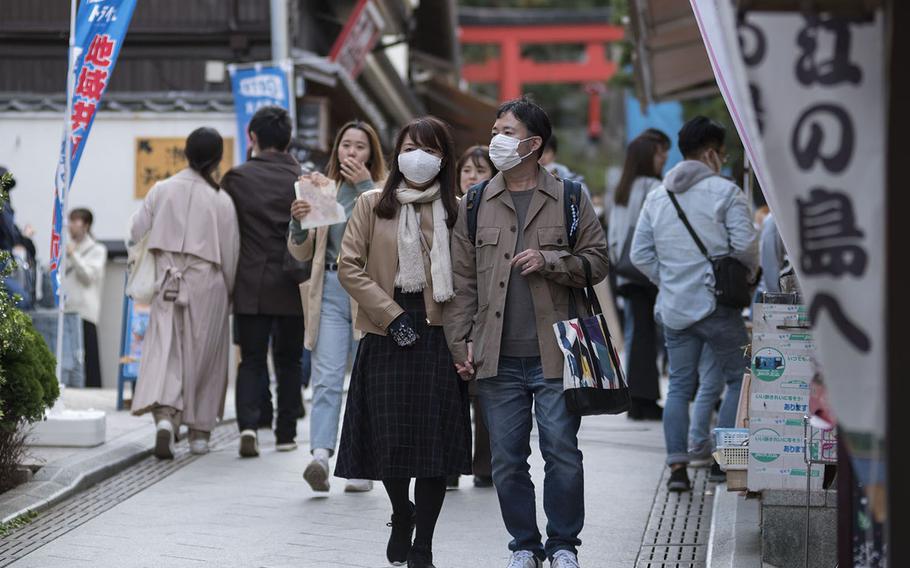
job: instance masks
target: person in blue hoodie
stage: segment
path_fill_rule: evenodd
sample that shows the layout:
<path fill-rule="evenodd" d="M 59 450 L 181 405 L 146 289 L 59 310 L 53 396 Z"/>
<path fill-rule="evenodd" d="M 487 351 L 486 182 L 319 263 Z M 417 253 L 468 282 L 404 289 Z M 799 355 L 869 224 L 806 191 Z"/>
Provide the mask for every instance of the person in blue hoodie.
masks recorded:
<path fill-rule="evenodd" d="M 701 360 L 707 345 L 716 360 L 702 380 L 726 383 L 726 392 L 718 415 L 718 427 L 733 427 L 744 370 L 749 365 L 742 348 L 749 340 L 740 309 L 717 304 L 714 292 L 714 275 L 712 265 L 702 253 L 687 230 L 671 200 L 674 196 L 712 258 L 732 256 L 755 274 L 758 266 L 758 242 L 747 197 L 741 189 L 719 174 L 727 157 L 724 145 L 726 132 L 723 126 L 705 117 L 699 116 L 686 123 L 679 133 L 679 147 L 685 159 L 667 173 L 662 185 L 650 193 L 644 203 L 631 246 L 630 259 L 659 289 L 655 313 L 663 327 L 668 355 L 670 381 L 664 413 L 664 431 L 671 474 L 667 489 L 678 492 L 691 490 L 687 467 L 690 459 L 687 446 L 689 423 L 689 404 L 697 388 Z"/>

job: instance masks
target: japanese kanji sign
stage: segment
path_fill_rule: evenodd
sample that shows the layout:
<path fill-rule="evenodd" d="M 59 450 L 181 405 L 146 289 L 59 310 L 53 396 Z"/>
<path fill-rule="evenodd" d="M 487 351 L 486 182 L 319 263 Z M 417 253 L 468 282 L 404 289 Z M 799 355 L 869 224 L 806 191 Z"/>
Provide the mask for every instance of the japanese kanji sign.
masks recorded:
<path fill-rule="evenodd" d="M 55 192 L 50 259 L 51 277 L 58 305 L 60 301 L 59 278 L 58 272 L 62 249 L 64 209 L 65 199 L 76 173 L 83 150 L 102 98 L 108 86 L 136 4 L 136 0 L 82 0 L 76 18 L 72 50 L 69 55 L 71 64 L 72 82 L 71 106 L 67 110 L 66 119 L 71 125 L 70 154 L 71 159 L 68 185 L 66 171 L 66 150 L 68 146 L 65 133 L 55 177 Z"/>
<path fill-rule="evenodd" d="M 356 78 L 360 73 L 367 57 L 379 39 L 385 24 L 380 12 L 372 0 L 360 0 L 349 17 L 344 28 L 336 40 L 330 53 L 329 58 L 340 65 L 352 78 Z"/>
<path fill-rule="evenodd" d="M 134 198 L 143 200 L 154 184 L 175 174 L 188 166 L 184 153 L 186 137 L 138 137 L 135 141 L 135 187 Z M 224 139 L 224 155 L 216 175 L 217 180 L 234 165 L 234 139 L 229 137 Z"/>
<path fill-rule="evenodd" d="M 795 269 L 813 324 L 823 373 L 838 420 L 855 456 L 877 453 L 885 434 L 885 309 L 884 278 L 886 251 L 884 217 L 885 117 L 883 15 L 861 20 L 778 12 L 749 12 L 738 18 L 731 0 L 691 0 L 721 91 L 756 170 Z"/>
<path fill-rule="evenodd" d="M 240 67 L 232 65 L 228 67 L 231 78 L 237 124 L 239 147 L 238 163 L 246 161 L 250 142 L 247 130 L 250 120 L 258 109 L 270 105 L 279 106 L 288 110 L 293 118 L 295 112 L 289 79 L 293 68 L 289 61 L 278 64 L 257 63 L 247 67 Z"/>

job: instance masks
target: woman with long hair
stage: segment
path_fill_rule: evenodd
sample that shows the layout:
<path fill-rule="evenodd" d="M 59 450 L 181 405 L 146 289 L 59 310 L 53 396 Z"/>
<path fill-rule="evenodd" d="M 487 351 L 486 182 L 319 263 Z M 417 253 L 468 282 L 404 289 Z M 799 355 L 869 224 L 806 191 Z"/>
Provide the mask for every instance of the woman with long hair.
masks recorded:
<path fill-rule="evenodd" d="M 186 140 L 185 153 L 189 167 L 153 187 L 131 222 L 131 240 L 136 243 L 147 237 L 147 250 L 154 255 L 158 286 L 152 302 L 133 403 L 133 414 L 153 413 L 157 427 L 155 455 L 163 459 L 173 458 L 175 436 L 182 423 L 189 427 L 190 450 L 195 454 L 207 453 L 210 434 L 223 412 L 228 376 L 230 298 L 234 284 L 239 252 L 239 229 L 233 201 L 220 187 L 214 177 L 223 155 L 223 139 L 213 128 L 198 128 Z"/>
<path fill-rule="evenodd" d="M 629 382 L 632 402 L 628 417 L 638 420 L 661 420 L 662 408 L 657 404 L 660 398 L 659 375 L 657 364 L 657 328 L 653 313 L 657 294 L 657 287 L 637 271 L 620 275 L 620 267 L 629 266 L 628 257 L 632 236 L 646 196 L 661 183 L 662 171 L 668 156 L 671 140 L 663 133 L 652 128 L 629 143 L 622 175 L 614 195 L 614 206 L 611 211 L 608 226 L 608 240 L 610 259 L 617 271 L 617 293 L 624 298 L 625 340 L 624 354 L 625 372 Z"/>
<path fill-rule="evenodd" d="M 498 170 L 492 162 L 489 156 L 489 147 L 480 145 L 475 145 L 468 148 L 459 159 L 457 164 L 459 196 L 464 196 L 472 186 L 490 179 L 498 173 Z"/>
<path fill-rule="evenodd" d="M 432 538 L 445 495 L 447 475 L 470 474 L 470 422 L 467 387 L 457 375 L 442 329 L 442 306 L 454 297 L 449 235 L 457 215 L 456 159 L 449 127 L 434 117 L 413 119 L 398 135 L 389 176 L 382 190 L 366 194 L 358 201 L 343 240 L 339 273 L 342 284 L 358 304 L 356 327 L 365 333 L 356 356 L 347 403 L 335 475 L 344 478 L 365 478 L 383 481 L 392 505 L 391 534 L 387 548 L 387 559 L 394 564 L 408 563 L 409 568 L 432 568 Z M 409 499 L 411 480 L 416 479 L 414 504 Z"/>
<path fill-rule="evenodd" d="M 311 350 L 311 381 L 313 396 L 310 418 L 310 445 L 313 458 L 302 475 L 315 492 L 329 492 L 329 460 L 336 448 L 345 375 L 353 340 L 353 303 L 339 281 L 338 269 L 342 240 L 348 221 L 310 230 L 301 229 L 300 222 L 310 213 L 310 204 L 303 199 L 292 203 L 289 250 L 300 261 L 312 261 L 311 277 L 301 284 L 305 323 L 305 348 Z M 343 125 L 336 136 L 325 176 L 319 173 L 308 174 L 318 184 L 335 183 L 336 198 L 349 218 L 359 197 L 385 178 L 386 168 L 378 135 L 368 123 L 356 119 Z M 372 490 L 372 481 L 365 479 L 348 479 L 345 488 L 346 492 L 359 492 Z"/>
<path fill-rule="evenodd" d="M 490 443 L 489 435 L 476 394 L 476 381 L 470 381 L 469 386 L 470 400 L 473 408 L 474 426 L 474 439 L 472 467 L 475 487 L 487 488 L 493 486 Z M 475 145 L 470 147 L 462 154 L 457 163 L 457 168 L 459 195 L 464 196 L 472 186 L 490 179 L 497 174 L 498 170 L 489 158 L 489 147 L 481 145 Z M 447 488 L 454 489 L 459 486 L 459 476 L 453 475 L 447 479 Z"/>

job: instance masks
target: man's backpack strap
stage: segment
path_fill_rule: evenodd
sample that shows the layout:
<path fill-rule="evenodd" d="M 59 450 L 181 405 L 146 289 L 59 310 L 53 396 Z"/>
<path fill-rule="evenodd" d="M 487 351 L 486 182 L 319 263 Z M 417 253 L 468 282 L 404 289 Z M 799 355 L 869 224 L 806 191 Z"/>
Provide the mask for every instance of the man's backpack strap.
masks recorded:
<path fill-rule="evenodd" d="M 582 190 L 581 184 L 575 181 L 567 180 L 563 180 L 564 188 L 564 222 L 570 249 L 573 251 L 576 243 L 580 219 L 581 196 Z"/>
<path fill-rule="evenodd" d="M 564 221 L 570 249 L 574 249 L 577 238 L 579 224 L 582 188 L 580 183 L 564 179 L 564 197 L 563 201 L 564 209 Z M 471 187 L 465 196 L 468 234 L 472 243 L 476 243 L 476 234 L 479 208 L 484 191 L 490 180 L 487 180 Z"/>
<path fill-rule="evenodd" d="M 466 202 L 467 225 L 468 235 L 472 243 L 476 243 L 476 237 L 478 216 L 479 208 L 485 188 L 486 188 L 490 180 L 485 181 L 470 187 L 464 198 Z"/>

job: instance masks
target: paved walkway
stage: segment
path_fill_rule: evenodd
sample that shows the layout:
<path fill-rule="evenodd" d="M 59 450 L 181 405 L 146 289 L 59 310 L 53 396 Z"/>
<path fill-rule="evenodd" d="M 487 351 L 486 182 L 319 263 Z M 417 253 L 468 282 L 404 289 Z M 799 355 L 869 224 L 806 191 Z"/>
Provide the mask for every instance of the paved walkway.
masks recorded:
<path fill-rule="evenodd" d="M 290 453 L 275 453 L 272 437 L 262 438 L 263 454 L 260 459 L 242 460 L 236 454 L 236 441 L 224 445 L 13 564 L 17 567 L 126 567 L 172 568 L 209 566 L 230 567 L 352 567 L 375 568 L 387 566 L 384 555 L 389 507 L 381 486 L 369 494 L 343 494 L 343 482 L 335 481 L 329 497 L 320 497 L 311 492 L 300 476 L 309 458 L 305 449 Z M 633 423 L 623 416 L 585 418 L 580 436 L 585 457 L 587 518 L 580 558 L 586 568 L 630 568 L 635 564 L 662 469 L 663 442 L 659 423 Z M 503 527 L 494 490 L 474 488 L 466 476 L 459 491 L 449 492 L 436 533 L 435 564 L 440 568 L 506 566 L 508 536 Z M 535 447 L 532 473 L 540 491 L 543 465 Z M 305 420 L 299 425 L 305 441 Z"/>

